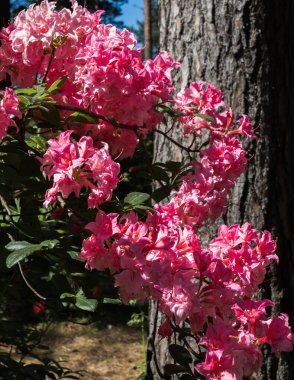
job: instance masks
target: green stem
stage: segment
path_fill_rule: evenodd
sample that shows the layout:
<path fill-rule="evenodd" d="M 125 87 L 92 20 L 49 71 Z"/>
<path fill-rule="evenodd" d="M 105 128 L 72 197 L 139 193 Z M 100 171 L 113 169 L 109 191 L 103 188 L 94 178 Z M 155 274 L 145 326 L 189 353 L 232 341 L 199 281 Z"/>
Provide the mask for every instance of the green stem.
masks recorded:
<path fill-rule="evenodd" d="M 55 55 L 55 49 L 53 46 L 52 49 L 50 56 L 49 62 L 44 76 L 42 82 L 42 84 L 46 83 L 46 81 L 49 71 Z"/>

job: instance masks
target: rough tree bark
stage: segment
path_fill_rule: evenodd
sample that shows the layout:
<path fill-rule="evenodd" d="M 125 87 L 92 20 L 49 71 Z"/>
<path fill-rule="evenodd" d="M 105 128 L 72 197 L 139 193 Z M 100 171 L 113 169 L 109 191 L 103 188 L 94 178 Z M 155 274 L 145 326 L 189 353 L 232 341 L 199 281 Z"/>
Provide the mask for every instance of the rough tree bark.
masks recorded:
<path fill-rule="evenodd" d="M 175 82 L 178 90 L 188 85 L 190 81 L 203 80 L 211 82 L 223 89 L 227 103 L 240 114 L 247 113 L 254 122 L 260 136 L 257 140 L 248 143 L 247 148 L 251 157 L 247 173 L 242 177 L 235 188 L 229 209 L 223 219 L 226 224 L 251 222 L 256 229 L 270 229 L 278 240 L 279 267 L 271 267 L 270 280 L 262 292 L 262 297 L 270 297 L 279 304 L 276 311 L 283 311 L 290 314 L 290 319 L 293 325 L 294 293 L 294 94 L 292 88 L 294 81 L 294 53 L 293 48 L 294 26 L 294 0 L 277 1 L 268 0 L 160 0 L 160 47 L 169 52 L 182 63 L 182 68 L 175 76 Z M 276 358 L 265 352 L 267 359 L 260 378 L 264 380 L 287 380 L 294 379 L 294 366 L 290 354 L 282 354 L 280 358 Z M 154 161 L 179 160 L 183 153 L 165 139 L 161 135 L 156 135 L 154 147 Z M 156 341 L 156 348 L 161 367 L 167 358 L 166 344 Z M 172 138 L 181 139 L 180 128 L 174 128 Z M 153 305 L 150 312 L 151 330 L 152 332 L 155 310 Z M 152 359 L 150 369 L 154 379 L 158 379 Z"/>
<path fill-rule="evenodd" d="M 144 46 L 145 44 L 144 53 L 144 59 L 146 60 L 152 57 L 152 37 L 151 32 L 152 34 L 151 15 L 151 0 L 144 0 Z"/>

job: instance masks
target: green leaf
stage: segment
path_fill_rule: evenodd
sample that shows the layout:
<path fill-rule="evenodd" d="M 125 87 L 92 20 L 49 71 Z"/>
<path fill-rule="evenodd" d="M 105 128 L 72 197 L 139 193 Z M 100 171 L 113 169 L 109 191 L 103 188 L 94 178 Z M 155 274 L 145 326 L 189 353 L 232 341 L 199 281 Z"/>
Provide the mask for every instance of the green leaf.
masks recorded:
<path fill-rule="evenodd" d="M 105 298 L 103 300 L 104 305 L 105 304 L 114 304 L 121 305 L 122 303 L 123 302 L 119 299 Z"/>
<path fill-rule="evenodd" d="M 69 298 L 74 298 L 77 296 L 75 294 L 67 293 L 63 293 L 60 295 L 60 299 Z"/>
<path fill-rule="evenodd" d="M 177 174 L 181 169 L 182 165 L 182 162 L 174 161 L 167 161 L 164 165 L 173 175 Z"/>
<path fill-rule="evenodd" d="M 25 108 L 29 106 L 31 104 L 30 99 L 29 97 L 21 95 L 18 96 L 18 97 L 20 105 L 21 108 Z"/>
<path fill-rule="evenodd" d="M 184 367 L 180 365 L 172 364 L 166 364 L 164 367 L 164 374 L 168 376 L 175 374 L 182 373 L 188 372 L 186 371 L 188 370 Z"/>
<path fill-rule="evenodd" d="M 87 311 L 93 312 L 96 310 L 98 303 L 99 302 L 95 299 L 87 299 L 82 290 L 79 290 L 78 294 L 76 296 L 76 306 L 81 309 Z"/>
<path fill-rule="evenodd" d="M 35 88 L 18 88 L 20 89 L 16 89 L 15 92 L 18 95 L 27 95 L 31 96 L 35 95 L 37 91 L 36 90 Z"/>
<path fill-rule="evenodd" d="M 146 193 L 138 192 L 130 192 L 124 199 L 124 203 L 131 204 L 129 205 L 135 206 L 139 205 L 143 203 L 150 198 L 150 195 Z"/>
<path fill-rule="evenodd" d="M 80 112 L 74 112 L 67 118 L 68 120 L 76 122 L 92 124 L 96 124 L 99 122 L 99 118 L 97 117 L 95 117 L 86 113 Z"/>
<path fill-rule="evenodd" d="M 77 260 L 79 259 L 80 251 L 76 251 L 71 250 L 67 251 L 68 255 L 73 259 Z"/>
<path fill-rule="evenodd" d="M 32 244 L 26 241 L 12 241 L 6 245 L 5 248 L 10 251 L 20 250 L 21 249 L 26 248 L 32 245 Z"/>
<path fill-rule="evenodd" d="M 46 139 L 45 139 L 40 135 L 34 135 L 36 136 L 31 136 L 29 140 L 26 141 L 27 145 L 32 148 L 38 150 L 42 152 L 45 152 L 47 149 L 47 143 Z"/>
<path fill-rule="evenodd" d="M 138 205 L 133 208 L 137 211 L 149 211 L 147 210 L 151 211 L 153 210 L 152 207 L 147 206 L 143 205 Z"/>
<path fill-rule="evenodd" d="M 169 351 L 172 357 L 176 362 L 190 370 L 190 368 L 189 364 L 191 364 L 193 360 L 193 359 L 189 351 L 185 348 L 179 345 L 175 344 L 171 344 L 169 347 Z"/>
<path fill-rule="evenodd" d="M 169 187 L 164 186 L 157 189 L 152 193 L 152 197 L 156 202 L 160 202 L 161 201 L 164 199 L 169 196 L 171 191 Z"/>
<path fill-rule="evenodd" d="M 65 76 L 63 76 L 59 78 L 52 84 L 51 85 L 48 89 L 49 94 L 50 93 L 57 90 L 58 89 L 64 84 L 67 78 L 66 74 Z"/>
<path fill-rule="evenodd" d="M 59 242 L 59 240 L 55 239 L 51 239 L 53 240 L 46 240 L 40 243 L 40 247 L 43 248 L 52 249 L 56 247 Z"/>
<path fill-rule="evenodd" d="M 151 168 L 151 172 L 153 179 L 157 180 L 158 181 L 162 181 L 166 183 L 169 183 L 169 177 L 166 171 L 166 170 L 162 169 L 164 168 L 158 165 L 154 164 L 153 164 Z"/>
<path fill-rule="evenodd" d="M 59 113 L 55 107 L 51 104 L 47 102 L 46 105 L 41 105 L 38 107 L 41 113 L 43 120 L 54 126 L 58 126 L 60 122 L 60 117 Z"/>
<path fill-rule="evenodd" d="M 177 117 L 185 116 L 184 114 L 175 110 L 174 110 L 170 107 L 166 105 L 160 105 L 159 112 L 163 113 L 161 112 L 165 111 L 168 114 L 172 116 L 179 116 Z"/>
<path fill-rule="evenodd" d="M 9 268 L 13 267 L 16 264 L 22 260 L 29 256 L 33 253 L 37 251 L 41 248 L 39 244 L 30 244 L 25 247 L 17 250 L 16 250 L 10 254 L 8 256 L 6 260 L 6 266 Z"/>
<path fill-rule="evenodd" d="M 38 100 L 39 100 L 39 98 L 43 96 L 46 92 L 45 84 L 38 84 L 33 87 L 35 90 L 36 91 L 32 99 L 33 101 L 34 102 Z"/>
<path fill-rule="evenodd" d="M 16 264 L 29 256 L 35 252 L 45 249 L 52 249 L 60 242 L 57 240 L 46 240 L 38 244 L 32 244 L 26 241 L 12 241 L 5 246 L 6 249 L 13 252 L 9 254 L 6 260 L 6 265 L 9 269 L 10 268 Z"/>
<path fill-rule="evenodd" d="M 204 114 L 202 114 L 194 113 L 193 116 L 201 118 L 207 120 L 209 122 L 214 122 L 214 118 L 208 115 Z"/>

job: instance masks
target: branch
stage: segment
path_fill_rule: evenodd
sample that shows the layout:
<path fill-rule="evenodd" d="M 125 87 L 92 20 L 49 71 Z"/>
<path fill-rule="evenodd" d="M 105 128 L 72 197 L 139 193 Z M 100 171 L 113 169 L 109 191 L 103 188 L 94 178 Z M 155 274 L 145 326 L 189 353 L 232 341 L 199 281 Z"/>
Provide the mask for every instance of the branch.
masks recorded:
<path fill-rule="evenodd" d="M 55 55 L 55 49 L 52 45 L 52 50 L 50 56 L 49 62 L 44 76 L 42 82 L 43 84 L 47 82 L 46 81 L 49 71 Z"/>
<path fill-rule="evenodd" d="M 58 109 L 63 110 L 67 110 L 71 111 L 80 112 L 88 115 L 98 120 L 102 120 L 111 124 L 116 127 L 118 126 L 117 124 L 102 115 L 100 115 L 85 109 L 69 105 L 67 105 L 55 104 L 54 106 Z"/>
<path fill-rule="evenodd" d="M 180 148 L 186 151 L 188 154 L 193 153 L 199 152 L 199 150 L 197 149 L 190 149 L 190 147 L 186 147 L 175 140 L 169 136 L 164 132 L 160 130 L 156 129 L 154 129 L 154 131 L 162 135 L 166 138 L 171 142 Z"/>
<path fill-rule="evenodd" d="M 39 298 L 45 301 L 46 301 L 46 298 L 39 294 L 29 283 L 24 275 L 22 268 L 20 263 L 18 263 L 19 269 L 22 277 L 25 283 L 30 290 Z"/>

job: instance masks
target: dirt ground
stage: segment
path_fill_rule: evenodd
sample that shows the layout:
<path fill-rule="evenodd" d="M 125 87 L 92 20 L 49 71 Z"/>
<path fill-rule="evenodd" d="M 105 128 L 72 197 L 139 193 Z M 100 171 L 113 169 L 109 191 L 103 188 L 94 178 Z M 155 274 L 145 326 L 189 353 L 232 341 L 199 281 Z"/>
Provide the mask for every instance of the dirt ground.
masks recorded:
<path fill-rule="evenodd" d="M 108 325 L 108 328 L 99 329 L 95 327 L 87 326 L 83 326 L 71 323 L 60 323 L 51 326 L 44 338 L 43 343 L 49 346 L 50 350 L 47 355 L 58 361 L 63 361 L 64 365 L 72 370 L 86 371 L 83 374 L 83 380 L 138 380 L 144 369 L 144 350 L 141 339 L 141 334 L 139 330 L 126 326 L 114 326 Z"/>

